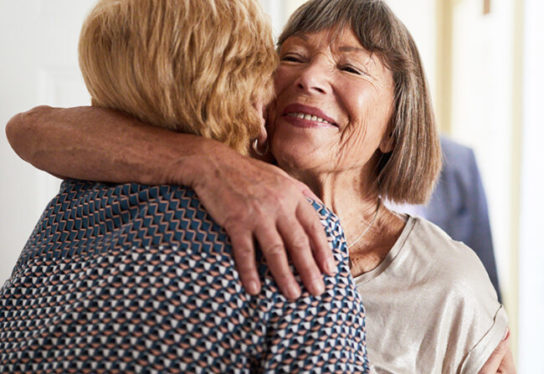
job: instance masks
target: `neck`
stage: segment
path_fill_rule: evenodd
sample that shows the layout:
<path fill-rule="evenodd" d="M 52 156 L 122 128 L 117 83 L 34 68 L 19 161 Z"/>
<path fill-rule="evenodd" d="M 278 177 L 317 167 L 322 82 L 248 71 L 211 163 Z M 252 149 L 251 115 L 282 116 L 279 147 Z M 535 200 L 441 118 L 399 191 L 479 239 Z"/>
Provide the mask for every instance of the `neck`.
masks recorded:
<path fill-rule="evenodd" d="M 352 274 L 356 276 L 373 269 L 382 261 L 394 244 L 404 226 L 404 220 L 381 204 L 377 216 L 376 212 L 379 202 L 379 195 L 375 185 L 364 182 L 375 178 L 364 178 L 369 173 L 362 173 L 359 169 L 359 173 L 351 173 L 347 172 L 304 177 L 300 179 L 311 187 L 314 192 L 340 219 L 345 235 L 353 265 Z"/>
<path fill-rule="evenodd" d="M 366 182 L 370 179 L 375 179 L 363 176 L 368 173 L 359 172 L 330 173 L 310 176 L 304 176 L 301 178 L 325 204 L 331 210 L 340 217 L 348 242 L 356 237 L 364 228 L 364 224 L 371 221 L 375 213 L 378 201 L 378 193 L 374 183 Z"/>

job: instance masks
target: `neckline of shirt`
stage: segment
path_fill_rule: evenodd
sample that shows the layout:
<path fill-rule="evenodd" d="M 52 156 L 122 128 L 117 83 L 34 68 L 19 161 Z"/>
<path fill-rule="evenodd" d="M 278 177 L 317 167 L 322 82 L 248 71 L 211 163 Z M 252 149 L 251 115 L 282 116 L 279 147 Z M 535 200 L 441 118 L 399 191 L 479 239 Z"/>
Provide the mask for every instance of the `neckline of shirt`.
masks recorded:
<path fill-rule="evenodd" d="M 391 249 L 387 254 L 383 260 L 377 267 L 372 270 L 362 274 L 354 278 L 356 285 L 358 286 L 377 278 L 381 274 L 391 265 L 403 248 L 409 236 L 418 220 L 410 215 L 406 214 L 407 218 L 405 226 L 402 231 L 400 235 Z"/>

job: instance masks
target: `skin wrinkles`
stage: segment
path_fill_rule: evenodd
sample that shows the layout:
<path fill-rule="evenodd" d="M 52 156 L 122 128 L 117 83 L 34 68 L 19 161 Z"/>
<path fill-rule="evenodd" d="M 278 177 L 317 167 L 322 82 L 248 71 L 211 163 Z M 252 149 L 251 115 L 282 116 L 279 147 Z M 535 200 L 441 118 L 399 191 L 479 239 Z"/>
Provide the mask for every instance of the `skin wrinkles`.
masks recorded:
<path fill-rule="evenodd" d="M 310 34 L 298 34 L 287 39 L 280 49 L 280 65 L 275 76 L 277 98 L 274 104 L 278 113 L 272 120 L 271 133 L 275 134 L 278 126 L 278 137 L 282 138 L 290 132 L 290 137 L 295 136 L 299 139 L 279 147 L 273 136 L 273 146 L 280 154 L 275 156 L 281 164 L 311 186 L 318 195 L 327 194 L 325 186 L 331 186 L 339 182 L 348 171 L 352 174 L 350 182 L 355 181 L 368 196 L 371 191 L 365 180 L 375 180 L 370 176 L 379 155 L 378 149 L 382 144 L 391 117 L 393 106 L 393 81 L 391 73 L 378 58 L 377 54 L 366 51 L 360 44 L 350 28 L 335 32 L 328 30 Z M 315 130 L 287 129 L 282 123 L 281 112 L 288 102 L 295 102 L 319 108 L 336 121 L 337 127 Z M 302 79 L 309 85 L 315 85 L 316 89 L 296 89 Z M 307 157 L 287 156 L 305 151 Z M 315 163 L 308 161 L 313 154 Z"/>
<path fill-rule="evenodd" d="M 364 49 L 350 28 L 344 28 L 295 35 L 286 39 L 279 50 L 280 62 L 274 78 L 276 96 L 269 110 L 269 136 L 272 152 L 279 166 L 290 174 L 308 185 L 317 196 L 342 219 L 342 223 L 348 242 L 359 235 L 362 227 L 366 227 L 376 211 L 378 200 L 376 165 L 382 154 L 391 151 L 390 125 L 394 102 L 394 88 L 393 75 L 380 59 L 379 54 L 370 52 Z M 381 261 L 404 226 L 404 221 L 386 209 L 382 209 L 364 241 L 357 244 L 357 248 L 349 248 L 358 264 L 353 270 L 356 275 L 371 270 Z"/>

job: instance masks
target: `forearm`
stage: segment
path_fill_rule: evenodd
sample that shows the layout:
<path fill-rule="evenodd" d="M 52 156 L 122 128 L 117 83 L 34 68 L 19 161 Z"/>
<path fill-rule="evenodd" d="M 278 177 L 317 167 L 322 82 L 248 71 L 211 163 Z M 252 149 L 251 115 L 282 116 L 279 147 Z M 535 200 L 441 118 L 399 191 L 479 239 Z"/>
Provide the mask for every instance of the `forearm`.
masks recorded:
<path fill-rule="evenodd" d="M 54 175 L 79 179 L 97 180 L 109 182 L 135 182 L 147 184 L 174 183 L 192 185 L 195 165 L 203 160 L 196 160 L 206 154 L 203 150 L 204 145 L 212 141 L 199 137 L 174 132 L 146 125 L 135 119 L 115 111 L 91 107 L 81 107 L 64 109 L 41 106 L 14 116 L 6 127 L 6 134 L 11 145 L 19 156 L 33 165 Z M 175 169 L 175 180 L 171 173 Z"/>
<path fill-rule="evenodd" d="M 288 266 L 287 247 L 306 287 L 315 295 L 321 294 L 324 286 L 320 270 L 333 273 L 335 266 L 322 226 L 314 210 L 307 201 L 307 195 L 315 198 L 306 186 L 290 177 L 273 165 L 243 156 L 222 143 L 201 137 L 173 132 L 150 126 L 117 112 L 91 107 L 64 109 L 40 107 L 13 117 L 6 128 L 9 141 L 16 152 L 25 160 L 37 167 L 58 176 L 115 183 L 134 182 L 145 184 L 178 184 L 192 187 L 210 215 L 224 228 L 231 238 L 238 270 L 245 287 L 253 294 L 258 293 L 260 282 L 256 272 L 255 255 L 255 240 L 259 243 L 269 266 L 283 293 L 292 300 L 298 297 L 300 289 Z"/>

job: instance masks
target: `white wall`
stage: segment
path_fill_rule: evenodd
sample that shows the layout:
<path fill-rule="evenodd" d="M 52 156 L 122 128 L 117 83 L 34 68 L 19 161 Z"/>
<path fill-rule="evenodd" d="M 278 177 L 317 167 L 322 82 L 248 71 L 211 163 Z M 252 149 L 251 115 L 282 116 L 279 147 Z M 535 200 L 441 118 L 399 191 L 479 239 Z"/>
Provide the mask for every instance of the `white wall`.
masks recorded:
<path fill-rule="evenodd" d="M 12 115 L 40 104 L 47 104 L 57 106 L 70 106 L 86 104 L 89 100 L 77 67 L 77 42 L 80 28 L 85 15 L 93 2 L 92 0 L 28 0 L 22 1 L 0 0 L 0 123 L 4 126 Z M 1 159 L 0 180 L 0 238 L 2 238 L 2 250 L 0 254 L 0 285 L 7 279 L 17 258 L 41 213 L 49 200 L 58 190 L 59 180 L 36 170 L 18 158 L 10 148 L 3 133 L 0 137 L 0 155 Z"/>
<path fill-rule="evenodd" d="M 544 373 L 543 347 L 542 338 L 544 334 L 544 248 L 542 237 L 544 225 L 544 154 L 543 147 L 544 131 L 542 111 L 543 103 L 542 89 L 544 85 L 544 24 L 541 19 L 544 12 L 544 3 L 540 0 L 525 0 L 524 15 L 524 49 L 523 100 L 523 124 L 522 139 L 521 202 L 519 264 L 520 268 L 519 291 L 519 373 Z"/>

